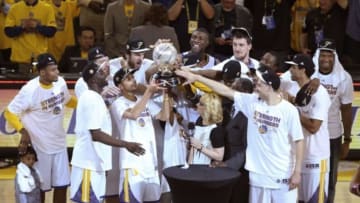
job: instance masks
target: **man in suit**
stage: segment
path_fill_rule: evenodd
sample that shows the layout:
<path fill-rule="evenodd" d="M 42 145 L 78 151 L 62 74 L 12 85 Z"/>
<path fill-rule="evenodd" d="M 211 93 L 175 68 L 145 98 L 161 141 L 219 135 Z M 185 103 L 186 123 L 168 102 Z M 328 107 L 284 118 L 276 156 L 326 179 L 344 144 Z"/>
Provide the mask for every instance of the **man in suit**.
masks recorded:
<path fill-rule="evenodd" d="M 105 15 L 104 25 L 105 41 L 105 52 L 110 58 L 122 56 L 126 51 L 126 44 L 128 40 L 131 30 L 131 28 L 139 25 L 143 24 L 144 19 L 144 15 L 150 7 L 150 5 L 140 0 L 118 0 L 108 5 Z"/>

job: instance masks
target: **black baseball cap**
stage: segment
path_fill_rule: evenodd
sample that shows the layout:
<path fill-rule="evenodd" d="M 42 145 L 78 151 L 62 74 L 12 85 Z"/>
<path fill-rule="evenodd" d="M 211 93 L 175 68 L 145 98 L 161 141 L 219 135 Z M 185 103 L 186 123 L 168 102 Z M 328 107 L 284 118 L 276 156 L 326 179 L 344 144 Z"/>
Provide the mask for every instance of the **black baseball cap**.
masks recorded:
<path fill-rule="evenodd" d="M 232 80 L 236 78 L 240 78 L 241 74 L 241 66 L 240 62 L 233 60 L 229 60 L 223 67 L 222 72 L 222 76 L 223 80 Z"/>
<path fill-rule="evenodd" d="M 45 68 L 49 65 L 57 65 L 56 58 L 55 60 L 54 56 L 48 53 L 45 53 L 38 55 L 37 60 L 37 65 L 36 63 L 37 70 L 40 70 Z"/>
<path fill-rule="evenodd" d="M 259 79 L 272 87 L 274 91 L 278 90 L 280 86 L 280 79 L 278 75 L 273 71 L 269 70 L 266 70 L 262 72 L 258 71 L 256 71 L 256 74 Z"/>
<path fill-rule="evenodd" d="M 100 47 L 94 47 L 90 49 L 88 53 L 88 59 L 89 61 L 93 61 L 95 60 L 106 56 L 104 50 Z"/>
<path fill-rule="evenodd" d="M 127 50 L 134 53 L 138 53 L 143 52 L 151 50 L 145 46 L 145 42 L 142 40 L 131 40 L 129 41 L 128 42 L 126 46 Z"/>
<path fill-rule="evenodd" d="M 295 99 L 295 105 L 298 106 L 302 107 L 308 105 L 311 100 L 311 95 L 306 93 L 306 91 L 309 85 L 309 83 L 305 84 L 297 93 Z"/>
<path fill-rule="evenodd" d="M 85 82 L 88 82 L 96 73 L 99 68 L 100 67 L 96 64 L 92 62 L 90 63 L 88 63 L 84 68 L 83 73 L 82 71 L 82 76 Z"/>
<path fill-rule="evenodd" d="M 321 50 L 330 51 L 335 52 L 336 50 L 336 44 L 334 40 L 332 39 L 325 38 L 324 40 L 323 38 L 322 42 L 321 40 L 318 46 L 318 49 Z"/>
<path fill-rule="evenodd" d="M 232 35 L 233 35 L 234 37 L 235 33 L 239 33 L 247 37 L 251 40 L 252 40 L 252 37 L 249 31 L 244 27 L 232 27 L 231 30 Z"/>
<path fill-rule="evenodd" d="M 137 71 L 133 69 L 132 70 L 128 68 L 122 68 L 116 72 L 113 78 L 113 79 L 115 86 L 117 86 L 130 74 L 132 74 Z"/>
<path fill-rule="evenodd" d="M 300 68 L 304 68 L 306 69 L 306 73 L 309 77 L 313 74 L 315 70 L 314 68 L 315 66 L 312 60 L 309 55 L 303 54 L 296 54 L 291 61 L 285 61 L 286 64 L 292 65 L 296 65 Z"/>

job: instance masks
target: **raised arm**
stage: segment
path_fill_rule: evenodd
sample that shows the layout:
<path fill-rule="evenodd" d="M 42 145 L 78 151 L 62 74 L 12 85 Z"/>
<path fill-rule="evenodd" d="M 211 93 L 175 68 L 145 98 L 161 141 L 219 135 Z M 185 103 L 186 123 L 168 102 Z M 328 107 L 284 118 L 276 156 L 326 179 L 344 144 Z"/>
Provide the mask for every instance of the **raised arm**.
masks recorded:
<path fill-rule="evenodd" d="M 177 19 L 181 12 L 182 7 L 184 0 L 178 0 L 169 8 L 168 13 L 168 17 L 170 21 L 173 21 Z"/>
<path fill-rule="evenodd" d="M 206 0 L 200 0 L 197 2 L 201 4 L 200 5 L 202 11 L 204 15 L 207 19 L 212 19 L 214 17 L 215 13 L 213 6 Z"/>
<path fill-rule="evenodd" d="M 191 72 L 179 70 L 176 70 L 175 73 L 179 76 L 183 77 L 188 80 L 188 82 L 192 83 L 196 81 L 198 81 L 204 84 L 210 88 L 215 92 L 220 95 L 224 96 L 232 100 L 234 100 L 234 95 L 235 91 L 223 84 L 219 82 L 209 79 L 206 78 L 202 76 L 191 73 Z"/>

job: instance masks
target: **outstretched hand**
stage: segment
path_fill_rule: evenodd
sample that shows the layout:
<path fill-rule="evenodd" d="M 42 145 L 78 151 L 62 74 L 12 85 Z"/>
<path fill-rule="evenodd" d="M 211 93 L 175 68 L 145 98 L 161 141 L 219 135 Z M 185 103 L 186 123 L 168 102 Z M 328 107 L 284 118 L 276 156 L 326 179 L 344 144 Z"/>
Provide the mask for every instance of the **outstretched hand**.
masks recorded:
<path fill-rule="evenodd" d="M 176 75 L 177 75 L 186 79 L 188 81 L 183 84 L 184 85 L 190 84 L 196 81 L 197 80 L 196 76 L 197 78 L 197 75 L 192 73 L 189 71 L 179 70 L 177 70 L 175 71 Z"/>
<path fill-rule="evenodd" d="M 127 150 L 137 156 L 139 156 L 145 154 L 145 149 L 141 147 L 141 144 L 140 143 L 132 142 L 126 142 L 125 147 Z"/>

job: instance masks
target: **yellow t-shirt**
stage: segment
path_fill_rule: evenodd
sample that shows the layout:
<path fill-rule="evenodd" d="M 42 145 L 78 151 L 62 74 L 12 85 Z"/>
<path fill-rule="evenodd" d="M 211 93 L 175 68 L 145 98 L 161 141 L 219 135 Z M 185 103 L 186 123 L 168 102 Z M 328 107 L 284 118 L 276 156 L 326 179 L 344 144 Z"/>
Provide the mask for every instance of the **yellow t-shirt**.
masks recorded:
<path fill-rule="evenodd" d="M 27 6 L 24 1 L 20 1 L 20 2 L 13 4 L 10 9 L 7 17 L 5 23 L 5 27 L 21 26 L 22 20 L 27 19 L 32 19 L 36 20 L 42 25 L 56 27 L 55 17 L 53 9 L 47 4 L 42 2 L 38 2 L 35 6 Z M 16 37 L 12 38 L 11 43 L 12 52 L 11 55 L 11 60 L 15 62 L 27 63 L 31 63 L 31 56 L 36 57 L 41 53 L 48 52 L 48 38 L 36 32 L 30 33 L 23 33 Z"/>
<path fill-rule="evenodd" d="M 125 4 L 124 2 L 124 8 L 125 16 L 128 17 L 132 17 L 133 15 L 133 13 L 135 5 L 133 4 Z"/>
<path fill-rule="evenodd" d="M 296 0 L 292 8 L 292 14 L 291 35 L 291 48 L 299 52 L 301 51 L 300 37 L 302 32 L 303 26 L 305 22 L 305 18 L 307 14 L 310 10 L 319 6 L 319 0 Z"/>
<path fill-rule="evenodd" d="M 56 23 L 57 27 L 57 31 L 53 38 L 49 38 L 49 52 L 55 57 L 57 61 L 59 61 L 63 52 L 67 46 L 71 46 L 75 44 L 74 33 L 73 18 L 79 15 L 80 10 L 77 6 L 76 2 L 67 0 L 68 1 L 62 1 L 60 7 L 55 6 L 51 1 L 51 6 L 54 10 Z"/>
<path fill-rule="evenodd" d="M 0 45 L 0 49 L 6 49 L 11 47 L 11 39 L 8 37 L 7 36 L 4 31 L 5 25 L 6 16 L 7 16 L 1 9 L 0 12 Z M 4 3 L 10 6 L 16 2 L 13 0 L 4 0 Z"/>

